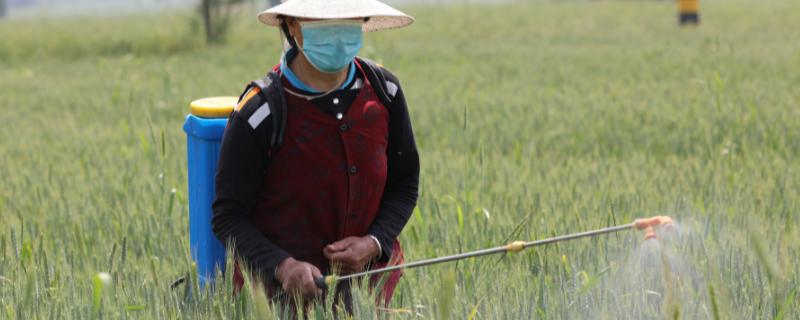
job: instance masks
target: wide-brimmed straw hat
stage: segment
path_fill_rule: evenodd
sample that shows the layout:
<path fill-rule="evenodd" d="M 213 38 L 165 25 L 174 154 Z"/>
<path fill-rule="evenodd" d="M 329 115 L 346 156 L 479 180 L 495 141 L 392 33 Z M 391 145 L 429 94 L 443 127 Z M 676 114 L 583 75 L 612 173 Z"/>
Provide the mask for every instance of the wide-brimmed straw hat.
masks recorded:
<path fill-rule="evenodd" d="M 262 23 L 276 27 L 280 25 L 279 17 L 284 16 L 300 18 L 321 19 L 342 19 L 369 18 L 361 28 L 365 32 L 404 27 L 414 22 L 414 18 L 377 0 L 288 0 L 280 4 L 258 14 L 258 18 Z"/>

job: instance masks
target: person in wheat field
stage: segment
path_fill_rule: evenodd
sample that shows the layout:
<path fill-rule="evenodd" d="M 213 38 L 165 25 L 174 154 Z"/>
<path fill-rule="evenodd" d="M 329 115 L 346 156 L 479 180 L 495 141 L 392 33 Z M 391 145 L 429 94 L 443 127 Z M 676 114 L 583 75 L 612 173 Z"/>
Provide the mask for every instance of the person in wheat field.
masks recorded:
<path fill-rule="evenodd" d="M 250 82 L 229 120 L 223 136 L 216 178 L 216 198 L 213 204 L 213 229 L 218 238 L 239 256 L 234 277 L 240 287 L 242 278 L 241 266 L 250 271 L 250 275 L 264 283 L 270 296 L 287 292 L 313 299 L 323 293 L 314 285 L 314 279 L 333 272 L 350 273 L 401 263 L 404 256 L 397 238 L 416 205 L 420 167 L 418 155 L 404 93 L 396 76 L 380 65 L 358 56 L 364 32 L 403 27 L 413 23 L 413 18 L 376 0 L 290 0 L 257 15 L 264 24 L 280 28 L 286 42 L 281 60 L 264 79 Z M 401 276 L 400 270 L 370 282 L 382 285 L 378 294 L 387 305 Z M 337 295 L 349 299 L 348 282 L 337 286 Z"/>

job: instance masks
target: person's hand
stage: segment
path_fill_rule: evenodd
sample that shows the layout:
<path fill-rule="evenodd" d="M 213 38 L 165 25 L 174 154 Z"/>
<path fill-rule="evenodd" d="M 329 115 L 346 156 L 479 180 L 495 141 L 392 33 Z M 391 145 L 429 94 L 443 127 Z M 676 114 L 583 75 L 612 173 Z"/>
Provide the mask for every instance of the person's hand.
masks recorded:
<path fill-rule="evenodd" d="M 343 273 L 353 273 L 362 271 L 372 259 L 376 258 L 380 254 L 379 247 L 372 238 L 368 236 L 362 237 L 348 237 L 328 245 L 323 250 L 325 257 L 330 260 L 332 264 L 339 264 Z"/>
<path fill-rule="evenodd" d="M 320 270 L 312 264 L 289 257 L 283 260 L 277 267 L 275 275 L 277 279 L 282 285 L 283 290 L 293 294 L 298 293 L 307 298 L 311 298 L 323 292 L 315 286 L 314 279 L 318 277 L 322 277 Z"/>

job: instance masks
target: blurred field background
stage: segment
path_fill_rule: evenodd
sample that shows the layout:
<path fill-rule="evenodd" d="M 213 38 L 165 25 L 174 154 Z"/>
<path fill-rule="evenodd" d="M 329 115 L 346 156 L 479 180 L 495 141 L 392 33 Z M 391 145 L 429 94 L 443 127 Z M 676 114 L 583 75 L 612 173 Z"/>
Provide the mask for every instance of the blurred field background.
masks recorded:
<path fill-rule="evenodd" d="M 408 261 L 503 244 L 512 239 L 534 239 L 625 223 L 642 216 L 673 215 L 679 228 L 659 243 L 647 242 L 633 232 L 569 242 L 503 257 L 491 257 L 407 271 L 390 309 L 377 313 L 366 290 L 360 290 L 355 318 L 561 319 L 800 319 L 798 295 L 800 260 L 800 1 L 702 1 L 700 27 L 678 28 L 675 4 L 670 1 L 563 1 L 502 4 L 405 4 L 400 7 L 418 19 L 410 28 L 367 35 L 362 55 L 381 62 L 400 76 L 411 112 L 423 164 L 419 207 L 401 236 Z M 277 30 L 261 26 L 247 6 L 236 15 L 226 42 L 207 47 L 195 12 L 184 10 L 108 16 L 0 20 L 0 222 L 0 318 L 9 319 L 197 319 L 261 318 L 272 313 L 249 292 L 233 299 L 228 288 L 205 294 L 169 289 L 170 283 L 191 269 L 188 242 L 185 136 L 181 128 L 190 100 L 213 95 L 238 95 L 248 81 L 259 77 L 279 60 L 280 38 Z M 109 272 L 111 285 L 93 284 L 97 272 Z"/>

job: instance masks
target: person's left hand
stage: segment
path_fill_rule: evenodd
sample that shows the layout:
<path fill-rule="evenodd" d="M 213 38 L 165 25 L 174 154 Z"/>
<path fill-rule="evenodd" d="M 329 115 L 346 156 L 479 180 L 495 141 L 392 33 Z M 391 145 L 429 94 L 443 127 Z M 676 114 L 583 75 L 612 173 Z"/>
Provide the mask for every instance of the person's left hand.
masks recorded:
<path fill-rule="evenodd" d="M 353 273 L 363 271 L 369 262 L 380 254 L 378 246 L 370 236 L 362 237 L 348 237 L 330 244 L 323 248 L 323 252 L 326 258 L 333 264 L 338 264 L 344 274 Z"/>

